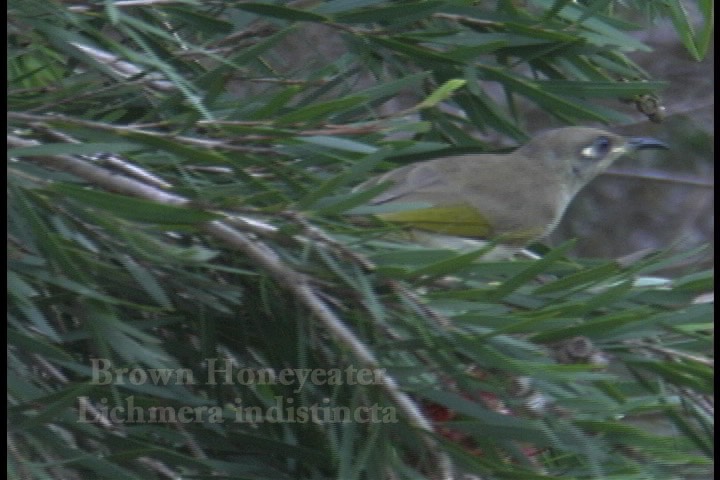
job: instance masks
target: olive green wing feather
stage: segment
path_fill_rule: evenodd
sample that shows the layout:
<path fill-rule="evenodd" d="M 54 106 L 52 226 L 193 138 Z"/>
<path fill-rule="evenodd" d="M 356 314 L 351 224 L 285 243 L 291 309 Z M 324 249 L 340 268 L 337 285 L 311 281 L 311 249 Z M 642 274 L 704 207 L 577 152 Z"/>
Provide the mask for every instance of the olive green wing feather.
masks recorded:
<path fill-rule="evenodd" d="M 385 213 L 377 215 L 384 220 L 393 223 L 401 223 L 413 228 L 449 235 L 478 238 L 487 238 L 492 235 L 492 230 L 486 218 L 475 209 L 465 203 L 453 205 L 432 207 Z"/>
<path fill-rule="evenodd" d="M 377 216 L 388 222 L 403 224 L 413 228 L 450 235 L 481 238 L 486 238 L 492 235 L 492 227 L 486 218 L 466 201 L 458 188 L 448 184 L 444 175 L 434 167 L 433 162 L 401 167 L 373 180 L 372 184 L 387 182 L 395 183 L 371 202 L 372 205 L 395 204 L 420 204 L 429 206 L 379 214 Z"/>

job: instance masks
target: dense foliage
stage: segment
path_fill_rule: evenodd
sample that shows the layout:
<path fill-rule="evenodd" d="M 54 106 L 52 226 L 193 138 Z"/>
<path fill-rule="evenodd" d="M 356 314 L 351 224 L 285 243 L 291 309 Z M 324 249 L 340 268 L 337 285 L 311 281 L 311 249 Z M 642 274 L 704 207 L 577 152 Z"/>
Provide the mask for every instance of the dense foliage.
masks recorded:
<path fill-rule="evenodd" d="M 520 142 L 527 137 L 521 113 L 531 109 L 557 124 L 621 123 L 635 106 L 651 117 L 658 81 L 648 77 L 626 54 L 648 48 L 629 33 L 639 27 L 626 20 L 670 17 L 690 56 L 703 58 L 712 36 L 712 2 L 698 1 L 703 27 L 694 30 L 681 2 L 540 0 L 485 2 L 450 0 L 280 2 L 120 0 L 114 1 L 8 1 L 8 472 L 11 478 L 102 479 L 190 478 L 305 479 L 527 478 L 620 479 L 705 478 L 712 464 L 712 273 L 699 270 L 671 280 L 651 276 L 678 259 L 661 252 L 625 262 L 566 258 L 570 242 L 533 260 L 472 262 L 479 254 L 427 249 L 395 238 L 364 203 L 375 193 L 352 189 L 374 172 L 442 153 L 494 148 L 491 138 Z"/>

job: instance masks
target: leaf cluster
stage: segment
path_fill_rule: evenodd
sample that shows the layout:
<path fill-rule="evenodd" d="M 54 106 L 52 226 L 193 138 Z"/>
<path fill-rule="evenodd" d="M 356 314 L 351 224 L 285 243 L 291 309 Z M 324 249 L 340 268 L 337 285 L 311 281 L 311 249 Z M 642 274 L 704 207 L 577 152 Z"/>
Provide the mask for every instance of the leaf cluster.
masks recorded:
<path fill-rule="evenodd" d="M 377 191 L 361 192 L 351 189 L 376 171 L 441 154 L 490 148 L 477 140 L 477 131 L 521 141 L 526 135 L 521 113 L 531 106 L 558 123 L 621 122 L 628 104 L 600 102 L 651 94 L 662 86 L 631 61 L 627 53 L 648 48 L 630 34 L 639 27 L 624 19 L 659 2 L 631 2 L 620 11 L 609 1 L 472 2 L 449 0 L 291 2 L 181 1 L 52 2 L 8 1 L 8 421 L 8 473 L 16 478 L 183 478 L 321 479 L 436 478 L 451 471 L 491 478 L 690 478 L 710 470 L 712 449 L 712 394 L 710 272 L 696 272 L 670 281 L 649 276 L 675 260 L 659 253 L 634 263 L 567 259 L 567 245 L 546 253 L 541 260 L 474 263 L 478 254 L 431 250 L 400 241 L 363 206 Z M 711 37 L 712 2 L 700 2 L 705 26 L 696 34 L 679 2 L 669 1 L 652 13 L 670 17 L 691 56 L 703 57 Z M 146 413 L 157 408 L 169 415 L 187 407 L 186 417 L 122 422 L 131 404 Z M 261 374 L 285 369 L 326 373 L 302 384 Z M 321 408 L 363 413 L 350 421 L 300 415 Z M 92 374 L 105 360 L 114 375 L 108 384 Z M 229 369 L 232 382 L 213 375 L 212 365 Z M 351 373 L 364 370 L 378 373 L 366 382 Z M 317 36 L 337 47 L 328 52 L 313 40 Z M 442 420 L 432 414 L 433 408 L 452 413 Z M 120 406 L 127 410 L 118 420 L 109 413 Z M 282 418 L 271 418 L 278 403 Z"/>

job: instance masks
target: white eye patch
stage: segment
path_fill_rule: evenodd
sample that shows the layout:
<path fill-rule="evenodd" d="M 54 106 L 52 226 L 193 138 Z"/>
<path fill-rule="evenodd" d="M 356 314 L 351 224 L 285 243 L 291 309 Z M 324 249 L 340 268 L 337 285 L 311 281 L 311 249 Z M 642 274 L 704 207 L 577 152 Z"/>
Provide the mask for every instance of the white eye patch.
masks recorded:
<path fill-rule="evenodd" d="M 598 159 L 603 157 L 607 155 L 611 150 L 612 142 L 607 136 L 601 136 L 596 138 L 594 142 L 590 145 L 582 149 L 580 153 L 583 158 L 590 159 Z"/>

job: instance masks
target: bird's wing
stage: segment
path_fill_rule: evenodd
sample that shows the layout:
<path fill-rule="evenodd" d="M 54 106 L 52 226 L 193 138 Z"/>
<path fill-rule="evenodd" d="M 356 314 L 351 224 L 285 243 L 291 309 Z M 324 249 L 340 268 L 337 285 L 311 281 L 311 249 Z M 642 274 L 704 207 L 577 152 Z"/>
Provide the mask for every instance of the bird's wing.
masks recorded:
<path fill-rule="evenodd" d="M 389 172 L 372 181 L 370 186 L 388 182 L 393 184 L 389 188 L 373 199 L 371 205 L 379 205 L 395 201 L 406 201 L 408 196 L 416 196 L 424 190 L 436 186 L 440 186 L 444 183 L 442 177 L 435 169 L 428 165 L 423 164 L 409 165 Z"/>
<path fill-rule="evenodd" d="M 486 238 L 492 234 L 492 227 L 487 219 L 465 199 L 461 189 L 448 183 L 443 172 L 435 168 L 434 162 L 402 167 L 381 177 L 374 183 L 391 182 L 397 183 L 371 201 L 373 205 L 394 203 L 421 204 L 423 207 L 378 214 L 380 218 L 393 223 L 401 223 L 414 228 L 450 235 L 480 238 Z"/>

